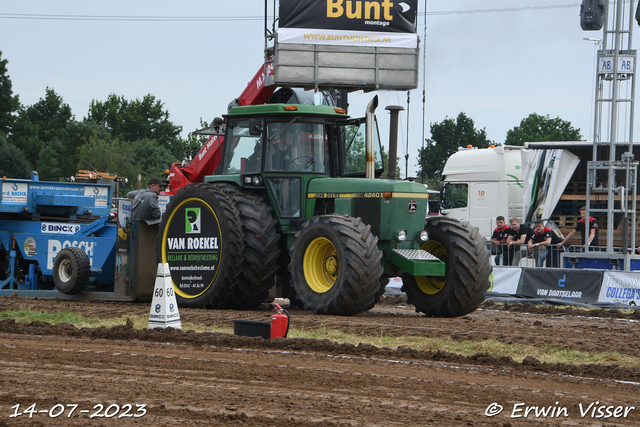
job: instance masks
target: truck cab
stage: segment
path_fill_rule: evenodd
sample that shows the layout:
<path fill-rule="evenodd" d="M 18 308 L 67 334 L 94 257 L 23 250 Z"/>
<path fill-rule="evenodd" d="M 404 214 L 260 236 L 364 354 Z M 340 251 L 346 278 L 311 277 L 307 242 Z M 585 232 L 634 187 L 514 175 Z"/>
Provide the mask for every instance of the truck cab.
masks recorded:
<path fill-rule="evenodd" d="M 522 218 L 523 214 L 523 177 L 520 150 L 524 147 L 508 146 L 498 146 L 493 148 L 479 149 L 467 148 L 454 153 L 447 161 L 443 170 L 442 178 L 443 184 L 441 190 L 441 214 L 461 220 L 467 220 L 474 226 L 478 227 L 482 235 L 489 239 L 495 226 L 495 218 L 502 215 L 508 220 L 513 217 Z"/>

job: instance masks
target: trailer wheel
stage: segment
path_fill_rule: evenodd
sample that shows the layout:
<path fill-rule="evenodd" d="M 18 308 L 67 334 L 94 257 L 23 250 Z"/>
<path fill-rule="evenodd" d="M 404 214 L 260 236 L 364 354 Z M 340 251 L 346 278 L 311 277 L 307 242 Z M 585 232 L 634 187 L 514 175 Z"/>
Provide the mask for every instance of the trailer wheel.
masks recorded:
<path fill-rule="evenodd" d="M 468 223 L 445 217 L 431 217 L 426 224 L 425 228 L 431 238 L 420 247 L 446 263 L 446 275 L 442 277 L 414 276 L 407 273 L 401 275 L 403 282 L 402 291 L 407 294 L 407 301 L 416 307 L 416 312 L 422 312 L 431 317 L 451 317 L 462 316 L 474 311 L 484 299 L 484 295 L 490 284 L 489 279 L 492 269 L 490 262 L 490 254 L 486 246 L 486 240 L 480 235 L 479 230 Z"/>
<path fill-rule="evenodd" d="M 277 223 L 272 208 L 265 197 L 248 192 L 234 185 L 221 183 L 215 185 L 224 191 L 234 204 L 237 211 L 238 211 L 244 238 L 244 246 L 242 266 L 239 280 L 226 306 L 233 309 L 247 310 L 258 308 L 269 295 L 269 291 L 275 284 L 275 276 L 278 269 L 277 261 L 280 254 L 278 243 L 280 236 L 277 232 Z"/>
<path fill-rule="evenodd" d="M 243 237 L 241 224 L 238 213 L 233 203 L 225 193 L 215 186 L 208 184 L 200 183 L 186 186 L 177 193 L 168 204 L 159 228 L 157 249 L 161 262 L 168 263 L 178 304 L 182 307 L 209 308 L 221 305 L 227 302 L 238 281 L 242 261 Z"/>
<path fill-rule="evenodd" d="M 88 256 L 83 250 L 76 247 L 68 247 L 60 251 L 56 256 L 53 267 L 53 277 L 56 288 L 60 292 L 68 295 L 72 295 L 80 293 L 84 290 L 88 283 L 90 274 L 90 262 Z"/>
<path fill-rule="evenodd" d="M 380 264 L 382 253 L 377 247 L 378 238 L 371 233 L 371 228 L 358 218 L 338 215 L 325 215 L 312 218 L 303 224 L 301 230 L 296 234 L 294 243 L 290 250 L 291 261 L 289 268 L 296 295 L 306 308 L 312 309 L 316 313 L 338 315 L 354 315 L 367 310 L 374 305 L 376 294 L 381 287 L 380 278 L 384 270 Z"/>

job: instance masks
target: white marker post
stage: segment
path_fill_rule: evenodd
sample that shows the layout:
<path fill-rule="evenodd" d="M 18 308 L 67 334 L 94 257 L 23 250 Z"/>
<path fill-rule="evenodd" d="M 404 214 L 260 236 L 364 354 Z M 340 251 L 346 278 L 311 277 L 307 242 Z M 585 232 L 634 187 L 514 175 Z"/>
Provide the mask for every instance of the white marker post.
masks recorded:
<path fill-rule="evenodd" d="M 157 328 L 161 328 L 172 327 L 178 329 L 182 328 L 176 299 L 171 277 L 168 263 L 159 263 L 157 273 L 149 319 L 148 329 Z"/>

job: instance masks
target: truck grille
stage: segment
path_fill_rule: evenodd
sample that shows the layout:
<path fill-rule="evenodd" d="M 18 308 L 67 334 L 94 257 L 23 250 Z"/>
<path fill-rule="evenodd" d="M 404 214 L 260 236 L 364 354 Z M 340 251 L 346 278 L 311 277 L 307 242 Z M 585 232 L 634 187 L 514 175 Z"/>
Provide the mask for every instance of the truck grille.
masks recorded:
<path fill-rule="evenodd" d="M 356 198 L 354 201 L 354 216 L 359 217 L 366 223 L 370 225 L 372 231 L 376 236 L 380 236 L 380 199 Z"/>

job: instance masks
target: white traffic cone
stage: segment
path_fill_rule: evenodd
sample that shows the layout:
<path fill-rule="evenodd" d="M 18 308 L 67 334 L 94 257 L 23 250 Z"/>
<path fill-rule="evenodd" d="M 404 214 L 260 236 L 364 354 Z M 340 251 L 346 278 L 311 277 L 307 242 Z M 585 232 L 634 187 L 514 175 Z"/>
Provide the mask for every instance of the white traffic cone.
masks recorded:
<path fill-rule="evenodd" d="M 168 263 L 160 263 L 158 266 L 157 274 L 149 318 L 149 323 L 148 328 L 162 328 L 171 327 L 179 329 L 182 328 L 176 299 L 173 286 Z"/>

